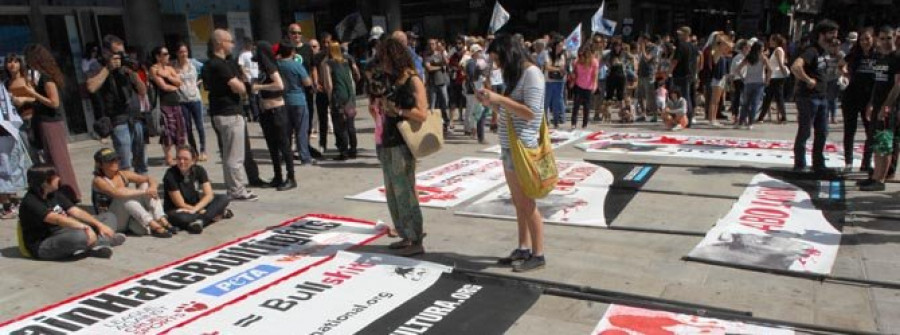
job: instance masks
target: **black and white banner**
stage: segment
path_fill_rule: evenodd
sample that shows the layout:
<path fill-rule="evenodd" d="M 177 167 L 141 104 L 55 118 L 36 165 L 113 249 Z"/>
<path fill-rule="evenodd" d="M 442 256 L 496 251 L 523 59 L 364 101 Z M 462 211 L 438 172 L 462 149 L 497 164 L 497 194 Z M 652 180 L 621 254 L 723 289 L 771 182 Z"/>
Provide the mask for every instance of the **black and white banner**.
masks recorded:
<path fill-rule="evenodd" d="M 575 146 L 588 153 L 607 153 L 646 156 L 669 157 L 767 164 L 792 166 L 794 164 L 793 151 L 794 141 L 707 136 L 643 133 L 615 132 L 606 132 L 600 131 L 587 136 L 586 141 Z M 825 163 L 827 167 L 836 168 L 844 167 L 845 163 L 842 146 L 834 143 L 827 143 L 825 147 Z M 861 158 L 862 146 L 856 146 L 853 151 Z M 811 155 L 811 143 L 807 148 L 807 155 Z"/>
<path fill-rule="evenodd" d="M 505 179 L 502 163 L 499 159 L 491 159 L 467 157 L 420 173 L 416 175 L 416 188 L 420 205 L 425 207 L 448 208 L 453 207 L 504 183 Z M 384 185 L 374 189 L 355 195 L 346 197 L 347 199 L 374 202 L 386 202 Z"/>
<path fill-rule="evenodd" d="M 743 267 L 821 274 L 829 274 L 836 259 L 842 234 L 838 229 L 838 216 L 829 209 L 840 209 L 844 195 L 843 182 L 807 180 L 791 183 L 763 174 L 757 174 L 729 213 L 716 224 L 699 244 L 688 254 L 688 258 L 722 264 Z"/>
<path fill-rule="evenodd" d="M 49 334 L 54 335 L 77 334 L 130 335 L 158 334 L 179 324 L 186 324 L 202 315 L 212 314 L 226 306 L 271 287 L 330 259 L 338 251 L 369 243 L 383 235 L 371 222 L 325 215 L 309 215 L 288 221 L 276 227 L 260 231 L 178 261 L 136 275 L 18 317 L 0 324 L 0 334 Z M 325 289 L 324 283 L 307 287 L 295 287 L 279 307 L 302 301 L 305 296 Z M 353 269 L 335 274 L 327 284 L 335 286 Z M 250 324 L 259 321 L 249 315 L 230 321 Z"/>
<path fill-rule="evenodd" d="M 584 162 L 560 160 L 557 162 L 560 179 L 557 187 L 546 198 L 536 200 L 539 210 L 546 223 L 599 227 L 607 227 L 622 211 L 639 190 L 653 175 L 658 167 L 653 165 L 639 164 L 604 163 L 600 165 Z M 500 187 L 457 212 L 458 215 L 516 220 L 516 215 L 508 187 Z"/>
<path fill-rule="evenodd" d="M 220 309 L 202 313 L 170 330 L 169 334 L 396 334 L 499 334 L 507 330 L 538 298 L 539 292 L 513 283 L 487 282 L 475 282 L 462 275 L 452 273 L 452 269 L 435 263 L 377 254 L 360 254 L 340 252 L 329 261 L 302 273 L 286 277 L 263 290 L 238 299 Z"/>
<path fill-rule="evenodd" d="M 603 317 L 591 334 L 596 335 L 646 335 L 653 334 L 682 335 L 719 334 L 772 335 L 794 335 L 793 330 L 744 323 L 670 312 L 653 310 L 620 305 L 610 305 Z"/>

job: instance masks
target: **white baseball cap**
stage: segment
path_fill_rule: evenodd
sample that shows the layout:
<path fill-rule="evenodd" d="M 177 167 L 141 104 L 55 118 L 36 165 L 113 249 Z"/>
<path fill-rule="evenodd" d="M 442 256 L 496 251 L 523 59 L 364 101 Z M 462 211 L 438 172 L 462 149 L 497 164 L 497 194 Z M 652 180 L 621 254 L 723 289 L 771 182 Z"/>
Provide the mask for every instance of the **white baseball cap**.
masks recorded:
<path fill-rule="evenodd" d="M 370 40 L 373 39 L 380 39 L 381 37 L 384 33 L 384 29 L 380 26 L 375 26 L 371 28 L 370 36 Z"/>

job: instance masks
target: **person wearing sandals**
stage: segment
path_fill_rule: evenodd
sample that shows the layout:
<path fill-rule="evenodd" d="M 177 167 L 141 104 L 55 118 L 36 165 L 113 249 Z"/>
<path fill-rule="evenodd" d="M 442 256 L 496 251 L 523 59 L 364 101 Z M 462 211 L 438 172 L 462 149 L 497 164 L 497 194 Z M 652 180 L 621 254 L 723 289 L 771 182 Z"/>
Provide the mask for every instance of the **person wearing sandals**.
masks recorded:
<path fill-rule="evenodd" d="M 517 178 L 510 150 L 508 131 L 515 131 L 524 146 L 535 149 L 538 145 L 539 130 L 544 119 L 542 102 L 545 94 L 545 82 L 541 71 L 530 57 L 522 44 L 514 40 L 511 35 L 497 37 L 488 48 L 488 54 L 503 70 L 504 82 L 509 84 L 503 92 L 497 92 L 487 89 L 481 90 L 478 95 L 482 104 L 492 106 L 500 111 L 499 133 L 501 148 L 501 154 L 507 182 L 516 210 L 518 226 L 518 238 L 519 246 L 507 257 L 502 258 L 497 262 L 502 265 L 511 265 L 516 273 L 543 268 L 545 264 L 543 245 L 543 220 L 537 208 L 535 200 L 526 196 Z M 509 122 L 513 124 L 513 129 L 506 130 Z"/>
<path fill-rule="evenodd" d="M 201 166 L 196 164 L 198 153 L 191 146 L 180 146 L 176 149 L 175 156 L 176 164 L 167 170 L 163 179 L 163 184 L 165 192 L 164 201 L 164 209 L 172 224 L 191 233 L 201 233 L 205 227 L 222 219 L 234 217 L 232 213 L 228 208 L 229 198 L 223 194 L 214 194 L 211 183 L 206 170 Z"/>
<path fill-rule="evenodd" d="M 136 235 L 150 235 L 161 238 L 170 238 L 175 231 L 171 224 L 167 221 L 158 192 L 158 182 L 151 177 L 126 170 L 119 170 L 119 155 L 112 148 L 102 148 L 95 153 L 95 176 L 92 183 L 92 199 L 98 213 L 108 211 L 112 213 L 120 224 L 120 231 L 127 230 Z M 138 188 L 128 188 L 131 183 L 138 184 Z"/>
<path fill-rule="evenodd" d="M 45 260 L 57 260 L 79 255 L 107 258 L 112 256 L 112 247 L 123 244 L 127 238 L 116 231 L 117 226 L 115 217 L 108 213 L 99 215 L 95 217 L 78 207 L 62 192 L 58 192 L 61 179 L 52 165 L 45 164 L 32 167 L 27 171 L 28 190 L 22 201 L 20 213 L 21 241 L 20 249 L 25 256 Z"/>
<path fill-rule="evenodd" d="M 416 161 L 406 144 L 398 128 L 398 123 L 406 119 L 422 122 L 428 117 L 428 106 L 425 86 L 418 74 L 408 49 L 395 37 L 387 40 L 380 44 L 378 52 L 378 62 L 386 74 L 395 79 L 395 93 L 389 97 L 376 99 L 375 104 L 379 104 L 384 117 L 381 146 L 377 148 L 378 157 L 382 165 L 385 187 L 385 194 L 393 223 L 402 240 L 390 244 L 389 248 L 395 250 L 402 256 L 414 256 L 425 252 L 422 242 L 425 235 L 423 231 L 423 219 L 415 187 L 415 173 Z"/>

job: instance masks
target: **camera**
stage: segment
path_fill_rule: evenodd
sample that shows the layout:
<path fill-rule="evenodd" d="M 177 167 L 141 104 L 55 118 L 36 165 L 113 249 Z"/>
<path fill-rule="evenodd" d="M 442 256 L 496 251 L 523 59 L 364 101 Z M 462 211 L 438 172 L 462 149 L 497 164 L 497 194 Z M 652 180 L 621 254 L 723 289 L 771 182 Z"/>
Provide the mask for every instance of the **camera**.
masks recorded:
<path fill-rule="evenodd" d="M 367 86 L 367 93 L 374 98 L 390 98 L 395 92 L 395 86 L 391 77 L 391 76 L 382 70 L 375 70 L 372 74 L 369 82 Z"/>

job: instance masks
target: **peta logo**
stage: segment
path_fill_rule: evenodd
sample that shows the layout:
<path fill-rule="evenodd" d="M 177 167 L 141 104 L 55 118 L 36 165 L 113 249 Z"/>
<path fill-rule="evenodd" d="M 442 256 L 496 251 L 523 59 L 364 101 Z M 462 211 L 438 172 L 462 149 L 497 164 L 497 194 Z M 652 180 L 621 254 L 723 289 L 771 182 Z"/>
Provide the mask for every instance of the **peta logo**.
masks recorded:
<path fill-rule="evenodd" d="M 218 282 L 210 286 L 200 290 L 199 292 L 208 295 L 218 297 L 226 294 L 251 284 L 281 269 L 281 268 L 269 265 L 259 265 L 259 266 L 237 274 L 233 276 Z"/>

